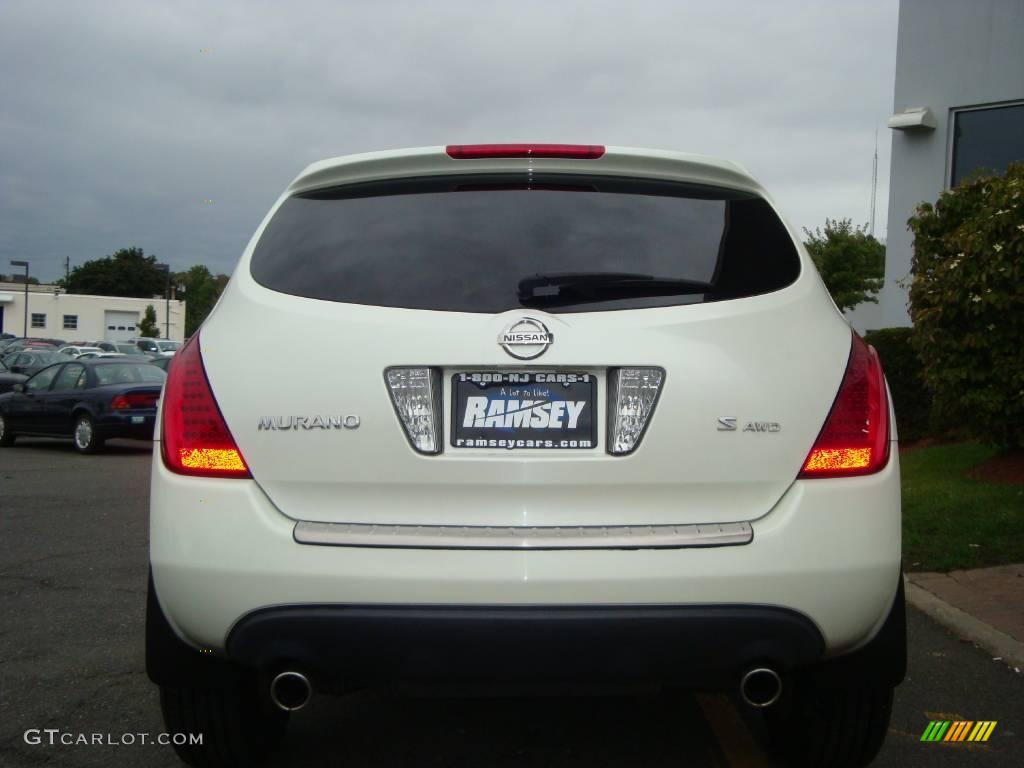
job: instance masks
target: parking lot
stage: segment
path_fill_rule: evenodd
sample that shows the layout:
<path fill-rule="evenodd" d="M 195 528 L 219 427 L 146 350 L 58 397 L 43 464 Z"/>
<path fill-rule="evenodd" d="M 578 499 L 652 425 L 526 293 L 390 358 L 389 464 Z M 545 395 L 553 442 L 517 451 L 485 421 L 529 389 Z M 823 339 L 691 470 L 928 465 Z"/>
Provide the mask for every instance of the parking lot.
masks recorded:
<path fill-rule="evenodd" d="M 151 744 L 27 744 L 27 729 L 54 729 L 73 734 L 160 734 L 163 729 L 155 690 L 144 672 L 143 625 L 147 563 L 147 504 L 150 444 L 113 440 L 105 454 L 78 456 L 68 442 L 20 439 L 16 447 L 0 450 L 0 763 L 5 766 L 179 766 L 170 747 Z M 273 756 L 270 765 L 321 765 L 580 766 L 769 766 L 758 744 L 759 722 L 725 696 L 656 695 L 629 697 L 430 699 L 361 694 L 344 699 L 319 698 L 293 719 L 283 754 Z M 877 766 L 1019 766 L 1024 728 L 1024 678 L 910 609 L 910 678 L 899 688 L 891 731 Z M 928 744 L 919 739 L 930 719 L 998 720 L 988 744 Z"/>

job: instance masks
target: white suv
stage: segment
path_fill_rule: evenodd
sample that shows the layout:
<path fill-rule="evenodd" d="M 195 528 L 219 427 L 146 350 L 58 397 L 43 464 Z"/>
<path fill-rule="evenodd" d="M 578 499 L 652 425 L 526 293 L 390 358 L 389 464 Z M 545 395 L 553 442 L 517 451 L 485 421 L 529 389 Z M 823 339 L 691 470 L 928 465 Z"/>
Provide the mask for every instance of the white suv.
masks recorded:
<path fill-rule="evenodd" d="M 894 421 L 879 360 L 838 313 L 804 249 L 756 181 L 734 164 L 667 152 L 581 145 L 461 145 L 358 155 L 312 164 L 282 194 L 249 243 L 219 304 L 169 368 L 152 475 L 147 671 L 159 687 L 168 732 L 203 732 L 203 744 L 175 748 L 192 765 L 248 765 L 283 736 L 288 712 L 304 707 L 312 691 L 335 694 L 376 685 L 648 685 L 730 690 L 773 722 L 770 731 L 791 763 L 840 766 L 869 763 L 885 738 L 894 688 L 904 676 L 906 639 L 901 573 L 899 468 Z M 266 344 L 279 341 L 297 354 L 286 372 L 262 366 Z"/>

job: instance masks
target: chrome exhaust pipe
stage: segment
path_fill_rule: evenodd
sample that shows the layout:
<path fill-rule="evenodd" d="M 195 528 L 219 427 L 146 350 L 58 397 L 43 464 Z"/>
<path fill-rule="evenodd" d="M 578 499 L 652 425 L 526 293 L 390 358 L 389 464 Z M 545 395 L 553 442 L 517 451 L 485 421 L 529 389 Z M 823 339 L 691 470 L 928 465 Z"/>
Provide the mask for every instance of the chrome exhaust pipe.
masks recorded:
<path fill-rule="evenodd" d="M 307 705 L 312 695 L 312 687 L 308 679 L 301 673 L 294 671 L 285 671 L 275 676 L 270 685 L 270 697 L 275 706 L 284 711 L 298 711 Z"/>
<path fill-rule="evenodd" d="M 775 670 L 765 667 L 757 667 L 749 670 L 740 681 L 740 694 L 745 703 L 754 708 L 766 708 L 776 703 L 781 695 L 783 686 L 781 678 Z"/>

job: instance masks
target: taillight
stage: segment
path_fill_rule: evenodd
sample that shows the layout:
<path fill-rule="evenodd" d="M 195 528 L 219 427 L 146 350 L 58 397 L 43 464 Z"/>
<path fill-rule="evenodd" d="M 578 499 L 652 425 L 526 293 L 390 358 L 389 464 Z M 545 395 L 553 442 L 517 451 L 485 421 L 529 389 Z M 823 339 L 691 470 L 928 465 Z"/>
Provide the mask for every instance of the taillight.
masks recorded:
<path fill-rule="evenodd" d="M 879 471 L 886 465 L 889 455 L 888 405 L 884 378 L 877 352 L 854 333 L 846 371 L 838 393 L 823 427 L 803 466 L 800 478 L 822 478 L 864 475 Z"/>
<path fill-rule="evenodd" d="M 445 150 L 449 156 L 455 159 L 514 158 L 556 158 L 579 159 L 598 159 L 604 155 L 606 148 L 602 145 L 543 144 L 477 144 L 475 145 L 448 145 Z"/>
<path fill-rule="evenodd" d="M 175 356 L 175 364 L 170 366 L 164 388 L 162 418 L 162 452 L 164 463 L 172 471 L 180 474 L 216 477 L 251 478 L 244 460 L 223 418 L 209 385 L 200 351 L 199 336 L 197 332 Z"/>
<path fill-rule="evenodd" d="M 154 407 L 158 399 L 158 395 L 154 393 L 128 393 L 117 395 L 111 400 L 111 410 L 119 410 L 139 408 L 150 408 Z"/>

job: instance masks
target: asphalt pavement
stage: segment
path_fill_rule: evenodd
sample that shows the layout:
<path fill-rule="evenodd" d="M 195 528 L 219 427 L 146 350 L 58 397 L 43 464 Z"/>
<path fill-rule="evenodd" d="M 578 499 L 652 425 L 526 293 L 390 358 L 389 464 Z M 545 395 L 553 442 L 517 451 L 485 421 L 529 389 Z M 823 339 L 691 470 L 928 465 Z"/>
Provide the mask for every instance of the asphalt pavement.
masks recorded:
<path fill-rule="evenodd" d="M 80 457 L 67 442 L 21 439 L 15 447 L 0 449 L 0 766 L 179 766 L 170 747 L 141 742 L 163 732 L 156 692 L 144 673 L 143 626 L 147 564 L 147 508 L 150 444 L 113 440 L 105 454 Z M 270 766 L 576 766 L 769 766 L 760 745 L 764 727 L 757 717 L 725 695 L 659 695 L 607 697 L 491 698 L 408 698 L 369 693 L 338 699 L 319 697 L 294 717 L 282 750 L 270 757 Z M 1024 677 L 911 608 L 909 613 L 910 667 L 908 680 L 898 689 L 892 727 L 876 766 L 1016 766 L 1024 764 Z M 993 720 L 998 722 L 987 744 L 920 742 L 929 720 Z"/>

